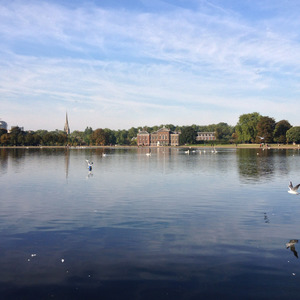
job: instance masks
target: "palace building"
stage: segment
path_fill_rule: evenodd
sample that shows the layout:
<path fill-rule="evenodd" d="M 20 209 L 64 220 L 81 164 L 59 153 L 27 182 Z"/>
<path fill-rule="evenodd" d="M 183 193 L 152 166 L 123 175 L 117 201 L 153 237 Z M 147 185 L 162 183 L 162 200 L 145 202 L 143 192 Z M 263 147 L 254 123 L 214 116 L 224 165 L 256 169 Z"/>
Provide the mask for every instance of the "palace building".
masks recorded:
<path fill-rule="evenodd" d="M 150 146 L 150 135 L 147 131 L 143 130 L 144 131 L 139 131 L 137 135 L 137 145 L 140 146 Z"/>
<path fill-rule="evenodd" d="M 180 133 L 178 132 L 173 132 L 169 129 L 164 127 L 152 133 L 151 134 L 146 131 L 140 131 L 137 135 L 137 145 L 140 146 L 170 146 L 168 145 L 174 146 L 178 146 L 179 144 L 179 139 Z"/>

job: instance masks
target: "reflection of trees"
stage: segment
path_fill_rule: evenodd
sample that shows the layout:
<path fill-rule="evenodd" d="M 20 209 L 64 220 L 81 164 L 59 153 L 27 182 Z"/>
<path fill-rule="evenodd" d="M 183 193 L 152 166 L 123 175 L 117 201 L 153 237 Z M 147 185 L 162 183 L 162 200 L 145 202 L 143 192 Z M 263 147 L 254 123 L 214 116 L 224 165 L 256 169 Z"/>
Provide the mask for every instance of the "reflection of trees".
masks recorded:
<path fill-rule="evenodd" d="M 288 174 L 290 169 L 289 163 L 286 157 L 290 155 L 287 149 L 281 149 L 277 150 L 271 149 L 237 149 L 238 168 L 240 176 L 245 179 L 258 181 L 264 178 L 269 178 L 273 177 L 275 172 L 279 172 L 281 175 Z"/>
<path fill-rule="evenodd" d="M 4 173 L 7 169 L 8 165 L 8 151 L 5 150 L 7 149 L 0 149 L 0 175 Z"/>
<path fill-rule="evenodd" d="M 239 173 L 242 177 L 246 179 L 259 180 L 263 177 L 267 177 L 269 178 L 273 175 L 274 171 L 274 157 L 273 152 L 269 150 L 255 149 L 238 149 L 237 152 Z"/>

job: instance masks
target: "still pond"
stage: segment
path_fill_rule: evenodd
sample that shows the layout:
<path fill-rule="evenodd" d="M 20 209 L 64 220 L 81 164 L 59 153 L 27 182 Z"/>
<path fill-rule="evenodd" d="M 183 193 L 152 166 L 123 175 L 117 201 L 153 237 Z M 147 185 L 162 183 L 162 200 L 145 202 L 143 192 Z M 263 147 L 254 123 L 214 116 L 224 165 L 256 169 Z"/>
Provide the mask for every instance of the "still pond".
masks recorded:
<path fill-rule="evenodd" d="M 0 149 L 0 299 L 173 299 L 297 299 L 300 294 L 300 262 L 298 255 L 300 232 L 300 195 L 292 195 L 287 192 L 290 179 L 295 185 L 300 183 L 300 154 L 299 150 L 279 149 L 217 149 L 217 154 L 208 148 L 187 153 L 184 148 L 74 149 Z M 87 159 L 93 162 L 92 171 L 88 170 Z"/>

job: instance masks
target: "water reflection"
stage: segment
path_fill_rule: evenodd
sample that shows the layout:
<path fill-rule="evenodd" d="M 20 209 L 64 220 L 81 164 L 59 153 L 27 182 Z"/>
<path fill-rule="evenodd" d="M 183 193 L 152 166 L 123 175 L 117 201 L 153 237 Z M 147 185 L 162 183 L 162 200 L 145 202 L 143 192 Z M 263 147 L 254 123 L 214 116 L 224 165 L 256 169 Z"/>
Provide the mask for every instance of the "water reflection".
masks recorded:
<path fill-rule="evenodd" d="M 266 223 L 270 223 L 270 221 L 267 215 L 267 213 L 264 213 L 264 222 Z"/>
<path fill-rule="evenodd" d="M 237 153 L 238 167 L 240 177 L 245 183 L 248 181 L 257 182 L 270 181 L 275 175 L 279 174 L 282 176 L 286 175 L 299 164 L 299 160 L 296 159 L 299 157 L 299 151 L 297 151 L 286 149 L 237 149 Z"/>
<path fill-rule="evenodd" d="M 0 176 L 7 172 L 8 166 L 8 160 L 9 154 L 8 156 L 8 151 L 7 151 L 4 149 L 0 149 Z"/>
<path fill-rule="evenodd" d="M 70 150 L 67 148 L 65 151 L 65 157 L 64 155 L 65 161 L 65 170 L 66 178 L 67 180 L 69 172 L 70 156 Z"/>
<path fill-rule="evenodd" d="M 287 243 L 286 244 L 286 248 L 291 250 L 296 258 L 298 258 L 298 254 L 295 248 L 295 244 L 299 243 L 298 242 L 298 240 L 297 239 L 293 239 L 291 240 Z"/>
<path fill-rule="evenodd" d="M 0 152 L 1 179 L 0 184 L 0 237 L 1 243 L 0 268 L 0 295 L 7 299 L 16 291 L 28 294 L 23 299 L 47 299 L 46 293 L 58 299 L 83 299 L 88 298 L 123 299 L 263 299 L 267 294 L 270 299 L 279 298 L 278 292 L 285 291 L 281 299 L 293 296 L 287 286 L 299 294 L 298 282 L 290 282 L 286 275 L 299 270 L 298 264 L 283 264 L 283 255 L 299 257 L 296 250 L 298 239 L 287 242 L 286 237 L 299 237 L 300 221 L 298 199 L 285 192 L 288 180 L 296 178 L 300 165 L 297 154 L 291 151 L 267 150 L 259 155 L 253 150 L 220 149 L 214 154 L 210 151 L 185 154 L 183 148 L 153 148 L 148 156 L 149 147 L 119 149 L 29 149 L 18 154 L 13 151 Z M 86 158 L 94 162 L 93 173 L 88 171 Z M 18 172 L 10 165 L 19 165 Z M 68 185 L 64 179 L 65 175 L 68 179 Z"/>

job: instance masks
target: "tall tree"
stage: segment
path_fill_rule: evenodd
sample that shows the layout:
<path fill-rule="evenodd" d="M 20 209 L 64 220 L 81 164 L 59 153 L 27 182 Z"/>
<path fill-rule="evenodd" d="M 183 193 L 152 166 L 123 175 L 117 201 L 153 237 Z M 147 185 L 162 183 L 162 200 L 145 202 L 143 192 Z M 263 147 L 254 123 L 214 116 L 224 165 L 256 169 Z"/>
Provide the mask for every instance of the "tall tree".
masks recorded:
<path fill-rule="evenodd" d="M 189 127 L 185 127 L 181 130 L 180 139 L 180 144 L 194 144 L 196 143 L 196 139 L 197 133 L 193 127 L 191 126 L 187 126 Z"/>
<path fill-rule="evenodd" d="M 273 141 L 273 134 L 275 127 L 275 122 L 274 118 L 271 118 L 267 116 L 262 116 L 258 122 L 257 125 L 257 133 L 256 142 L 259 143 L 263 141 L 263 142 L 268 143 L 272 143 Z"/>
<path fill-rule="evenodd" d="M 286 143 L 286 134 L 289 129 L 293 127 L 292 126 L 287 120 L 282 120 L 278 122 L 277 122 L 275 126 L 274 135 L 274 141 L 278 143 Z"/>
<path fill-rule="evenodd" d="M 114 131 L 107 128 L 105 128 L 104 131 L 106 135 L 107 139 L 107 144 L 110 145 L 115 145 L 116 143 L 116 138 L 115 133 Z"/>
<path fill-rule="evenodd" d="M 107 145 L 107 136 L 104 130 L 102 129 L 97 129 L 92 133 L 91 138 L 91 139 L 94 145 L 102 146 Z"/>
<path fill-rule="evenodd" d="M 238 136 L 238 141 L 241 142 L 254 142 L 257 136 L 257 125 L 259 121 L 262 116 L 258 113 L 256 112 L 252 112 L 254 113 L 245 114 L 241 115 L 237 124 L 235 128 L 236 128 L 236 132 Z"/>
<path fill-rule="evenodd" d="M 214 129 L 215 135 L 217 140 L 227 140 L 227 141 L 232 138 L 232 134 L 234 130 L 234 128 L 233 127 L 228 125 L 227 123 L 221 122 L 222 123 L 218 123 L 215 127 L 215 131 Z"/>
<path fill-rule="evenodd" d="M 287 143 L 288 142 L 299 143 L 300 141 L 300 126 L 295 126 L 291 128 L 286 132 Z"/>

